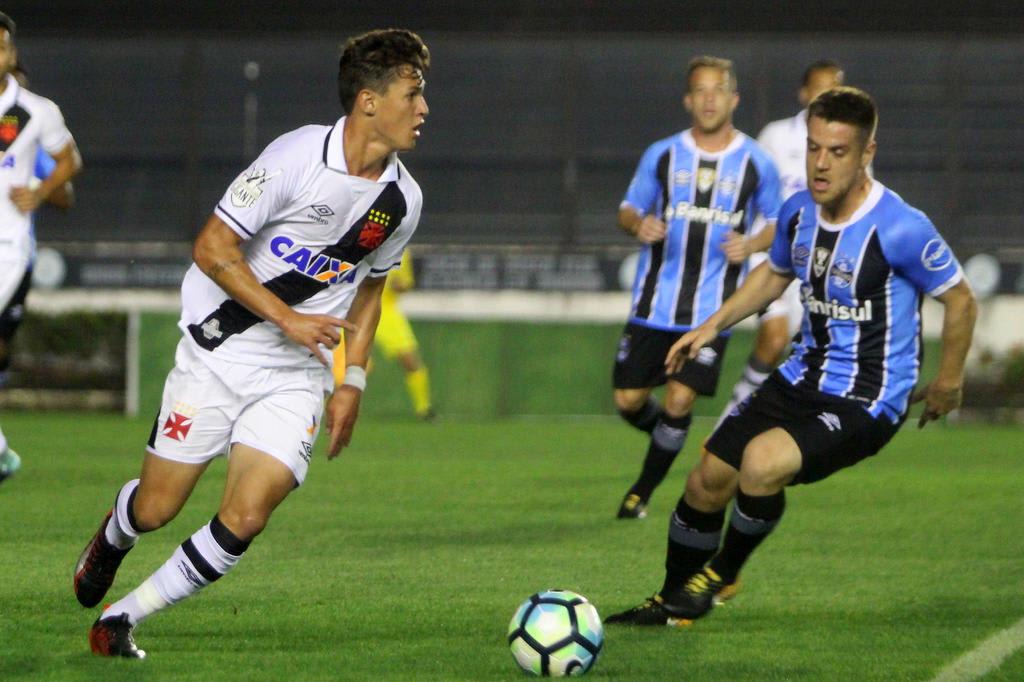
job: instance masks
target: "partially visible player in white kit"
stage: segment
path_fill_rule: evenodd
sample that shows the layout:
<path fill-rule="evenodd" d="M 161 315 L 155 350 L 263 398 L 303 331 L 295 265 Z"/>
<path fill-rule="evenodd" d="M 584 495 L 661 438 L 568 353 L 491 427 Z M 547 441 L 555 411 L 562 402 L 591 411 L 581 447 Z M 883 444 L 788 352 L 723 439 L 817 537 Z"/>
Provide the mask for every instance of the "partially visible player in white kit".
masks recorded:
<path fill-rule="evenodd" d="M 88 633 L 92 652 L 104 656 L 145 657 L 134 641 L 133 630 L 144 618 L 193 594 L 229 571 L 264 527 L 275 507 L 305 479 L 326 396 L 334 385 L 328 361 L 344 327 L 347 370 L 326 405 L 330 459 L 349 443 L 358 411 L 387 272 L 400 266 L 402 254 L 419 221 L 423 194 L 395 153 L 414 148 L 429 109 L 423 94 L 430 52 L 414 32 L 389 28 L 349 39 L 339 62 L 338 89 L 345 115 L 332 126 L 308 125 L 275 139 L 227 191 L 195 241 L 192 266 L 182 283 L 182 339 L 164 389 L 162 405 L 149 440 L 140 478 L 127 482 L 76 565 L 73 588 L 80 603 L 88 608 L 100 604 L 120 563 L 142 533 L 162 527 L 177 515 L 212 458 L 228 453 L 227 480 L 218 513 L 176 549 L 170 559 L 131 593 L 107 607 Z"/>
<path fill-rule="evenodd" d="M 23 88 L 12 75 L 18 63 L 15 42 L 15 23 L 6 15 L 0 12 L 0 388 L 5 384 L 10 354 L 10 344 L 20 323 L 24 304 L 30 285 L 34 244 L 32 213 L 81 169 L 81 160 L 75 143 L 56 104 Z M 0 429 L 0 482 L 20 467 L 20 458 L 9 446 L 6 438 Z M 39 182 L 35 179 L 36 160 L 41 148 L 57 162 L 49 176 Z"/>
<path fill-rule="evenodd" d="M 779 173 L 783 200 L 807 188 L 805 164 L 807 144 L 807 106 L 818 94 L 843 84 L 844 74 L 839 64 L 831 60 L 819 60 L 807 66 L 797 97 L 803 109 L 793 117 L 767 123 L 758 137 L 758 142 L 774 162 Z M 782 358 L 790 340 L 797 331 L 803 310 L 797 282 L 793 282 L 780 297 L 771 303 L 759 317 L 756 341 L 742 376 L 735 385 L 732 394 L 719 419 L 719 424 L 738 405 L 763 383 Z M 755 251 L 748 256 L 750 272 L 767 259 L 766 251 Z M 763 223 L 762 219 L 752 232 L 756 235 Z"/>

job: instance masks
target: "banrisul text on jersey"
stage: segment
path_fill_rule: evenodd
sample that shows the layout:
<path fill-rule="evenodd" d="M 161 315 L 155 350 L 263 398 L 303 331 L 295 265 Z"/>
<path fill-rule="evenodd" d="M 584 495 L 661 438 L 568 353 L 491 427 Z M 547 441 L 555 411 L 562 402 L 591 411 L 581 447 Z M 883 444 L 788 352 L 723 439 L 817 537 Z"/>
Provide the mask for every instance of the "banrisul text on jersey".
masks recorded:
<path fill-rule="evenodd" d="M 807 191 L 798 192 L 783 204 L 768 262 L 777 272 L 794 275 L 800 283 L 804 312 L 799 339 L 791 356 L 779 370 L 794 385 L 804 384 L 829 394 L 859 401 L 875 417 L 882 415 L 896 423 L 906 412 L 911 391 L 917 381 L 922 350 L 920 306 L 923 294 L 938 296 L 963 279 L 959 263 L 928 218 L 875 180 L 867 199 L 848 221 L 839 225 L 826 222 Z"/>
<path fill-rule="evenodd" d="M 737 287 L 744 273 L 745 264 L 730 264 L 721 248 L 729 232 L 747 233 L 757 213 L 774 222 L 781 202 L 777 173 L 771 161 L 752 139 L 741 133 L 721 152 L 708 152 L 697 147 L 690 130 L 653 143 L 644 153 L 622 203 L 643 215 L 654 215 L 665 221 L 667 230 L 663 241 L 643 246 L 634 282 L 630 322 L 661 330 L 682 331 L 697 326 L 710 316 Z"/>

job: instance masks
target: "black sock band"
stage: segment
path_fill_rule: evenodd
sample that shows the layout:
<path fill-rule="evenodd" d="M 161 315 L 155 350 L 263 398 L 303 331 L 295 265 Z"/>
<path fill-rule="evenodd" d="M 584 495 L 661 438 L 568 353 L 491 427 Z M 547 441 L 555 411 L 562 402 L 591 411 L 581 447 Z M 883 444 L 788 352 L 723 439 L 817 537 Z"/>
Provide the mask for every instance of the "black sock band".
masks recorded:
<path fill-rule="evenodd" d="M 692 418 L 689 414 L 679 417 L 672 417 L 663 413 L 651 434 L 651 439 L 640 476 L 631 489 L 631 493 L 639 495 L 643 500 L 648 500 L 656 487 L 663 481 L 676 457 L 684 445 Z"/>
<path fill-rule="evenodd" d="M 774 527 L 783 514 L 785 506 L 785 494 L 784 490 L 768 496 L 751 496 L 738 489 L 736 495 L 731 523 L 736 525 L 741 531 L 752 535 L 769 533 Z"/>
<path fill-rule="evenodd" d="M 785 491 L 766 496 L 750 496 L 738 490 L 730 519 L 730 523 L 720 550 L 710 563 L 711 568 L 717 572 L 727 584 L 735 582 L 741 569 L 751 554 L 764 539 L 777 525 L 783 514 L 785 506 Z"/>
<path fill-rule="evenodd" d="M 687 414 L 677 418 L 663 413 L 652 431 L 652 439 L 656 441 L 660 448 L 667 451 L 673 450 L 677 453 L 684 445 L 687 433 L 692 421 L 692 414 Z"/>
<path fill-rule="evenodd" d="M 712 557 L 718 549 L 725 517 L 725 510 L 707 513 L 696 510 L 687 503 L 684 495 L 679 501 L 670 521 L 667 553 L 665 566 L 666 576 L 662 592 L 678 589 Z"/>
<path fill-rule="evenodd" d="M 684 494 L 678 501 L 673 518 L 678 519 L 680 523 L 700 533 L 721 531 L 724 522 L 725 514 L 724 510 L 713 512 L 702 512 L 690 506 Z"/>
<path fill-rule="evenodd" d="M 137 534 L 142 534 L 144 531 L 140 529 L 136 520 L 134 512 L 134 501 L 138 490 L 138 486 L 135 486 L 130 494 L 126 504 L 126 512 L 127 520 L 133 531 Z"/>
<path fill-rule="evenodd" d="M 252 541 L 244 541 L 240 539 L 225 526 L 219 518 L 219 515 L 215 515 L 211 520 L 210 525 L 211 534 L 220 547 L 230 554 L 236 556 L 242 556 Z"/>
<path fill-rule="evenodd" d="M 661 414 L 661 410 L 657 403 L 652 397 L 648 397 L 644 405 L 638 410 L 634 412 L 619 411 L 620 416 L 628 423 L 639 430 L 649 433 L 654 429 Z"/>

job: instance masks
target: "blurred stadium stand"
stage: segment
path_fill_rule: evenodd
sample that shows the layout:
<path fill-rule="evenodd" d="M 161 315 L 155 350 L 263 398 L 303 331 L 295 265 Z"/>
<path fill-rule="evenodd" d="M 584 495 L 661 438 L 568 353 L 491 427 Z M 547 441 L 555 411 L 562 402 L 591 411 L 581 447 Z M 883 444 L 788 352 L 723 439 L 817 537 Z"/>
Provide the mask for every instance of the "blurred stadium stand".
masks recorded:
<path fill-rule="evenodd" d="M 188 243 L 230 181 L 264 145 L 281 133 L 305 123 L 331 123 L 340 113 L 334 85 L 339 40 L 371 26 L 403 24 L 422 32 L 434 55 L 426 93 L 432 111 L 418 149 L 404 157 L 427 196 L 418 242 L 438 252 L 513 246 L 547 252 L 592 252 L 620 256 L 633 246 L 614 226 L 616 208 L 645 145 L 688 125 L 680 104 L 684 67 L 692 55 L 710 52 L 736 61 L 742 99 L 736 118 L 738 128 L 754 136 L 765 122 L 796 113 L 795 91 L 805 64 L 826 56 L 844 64 L 849 82 L 874 94 L 882 112 L 875 175 L 929 214 L 963 257 L 982 251 L 1024 261 L 1024 55 L 1019 6 L 998 13 L 962 7 L 959 14 L 917 13 L 913 5 L 873 10 L 871 3 L 829 17 L 836 34 L 816 33 L 814 17 L 785 10 L 786 3 L 752 3 L 730 13 L 715 5 L 690 22 L 679 17 L 679 3 L 505 1 L 489 3 L 395 3 L 391 14 L 347 3 L 306 2 L 296 8 L 254 2 L 245 16 L 211 10 L 206 3 L 107 3 L 85 16 L 60 12 L 58 8 L 9 7 L 19 26 L 19 47 L 35 90 L 59 102 L 82 150 L 87 170 L 76 182 L 80 205 L 65 218 L 47 212 L 40 219 L 40 239 L 72 255 L 131 255 L 139 259 L 187 259 Z"/>

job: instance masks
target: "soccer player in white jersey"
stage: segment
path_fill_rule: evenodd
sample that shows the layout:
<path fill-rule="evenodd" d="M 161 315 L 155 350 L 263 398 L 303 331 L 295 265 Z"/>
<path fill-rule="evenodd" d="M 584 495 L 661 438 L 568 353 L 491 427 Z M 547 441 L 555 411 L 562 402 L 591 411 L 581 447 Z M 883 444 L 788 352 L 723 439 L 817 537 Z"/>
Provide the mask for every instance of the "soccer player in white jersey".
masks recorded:
<path fill-rule="evenodd" d="M 807 66 L 797 97 L 803 109 L 793 117 L 770 122 L 763 129 L 758 138 L 759 143 L 772 159 L 778 169 L 783 197 L 787 199 L 795 193 L 807 188 L 805 161 L 807 140 L 807 107 L 820 93 L 843 84 L 844 74 L 839 64 L 831 60 L 819 60 Z M 796 333 L 802 312 L 798 284 L 794 281 L 779 298 L 771 303 L 759 316 L 756 340 L 742 375 L 735 385 L 729 400 L 722 412 L 719 423 L 741 402 L 762 384 L 782 358 L 790 339 Z M 753 270 L 767 259 L 767 252 L 757 251 L 749 255 L 749 268 Z M 755 234 L 761 226 L 755 224 Z"/>
<path fill-rule="evenodd" d="M 9 364 L 10 344 L 21 320 L 24 303 L 30 284 L 34 245 L 31 214 L 80 170 L 81 162 L 73 137 L 66 127 L 60 109 L 51 101 L 30 92 L 19 84 L 13 74 L 17 64 L 17 51 L 15 45 L 15 23 L 6 15 L 0 12 L 0 388 L 4 385 Z M 0 482 L 20 467 L 20 460 L 0 430 Z M 48 177 L 34 183 L 37 155 L 41 148 L 57 162 Z"/>
<path fill-rule="evenodd" d="M 99 529 L 81 555 L 74 574 L 74 592 L 84 607 L 98 605 L 111 585 L 119 563 L 141 534 L 162 527 L 177 515 L 212 458 L 229 453 L 226 484 L 220 506 L 210 522 L 184 541 L 161 567 L 133 591 L 106 608 L 88 633 L 91 650 L 98 655 L 143 658 L 132 631 L 144 618 L 197 592 L 232 568 L 265 525 L 276 506 L 304 480 L 332 380 L 329 359 L 344 327 L 347 370 L 325 406 L 331 459 L 348 443 L 355 425 L 387 273 L 400 265 L 402 253 L 419 220 L 423 194 L 396 154 L 414 148 L 428 111 L 423 91 L 430 53 L 416 33 L 390 28 L 349 39 L 339 62 L 338 91 L 345 115 L 332 126 L 308 125 L 278 137 L 230 186 L 195 241 L 192 266 L 182 283 L 181 339 L 139 477 L 124 484 Z"/>

